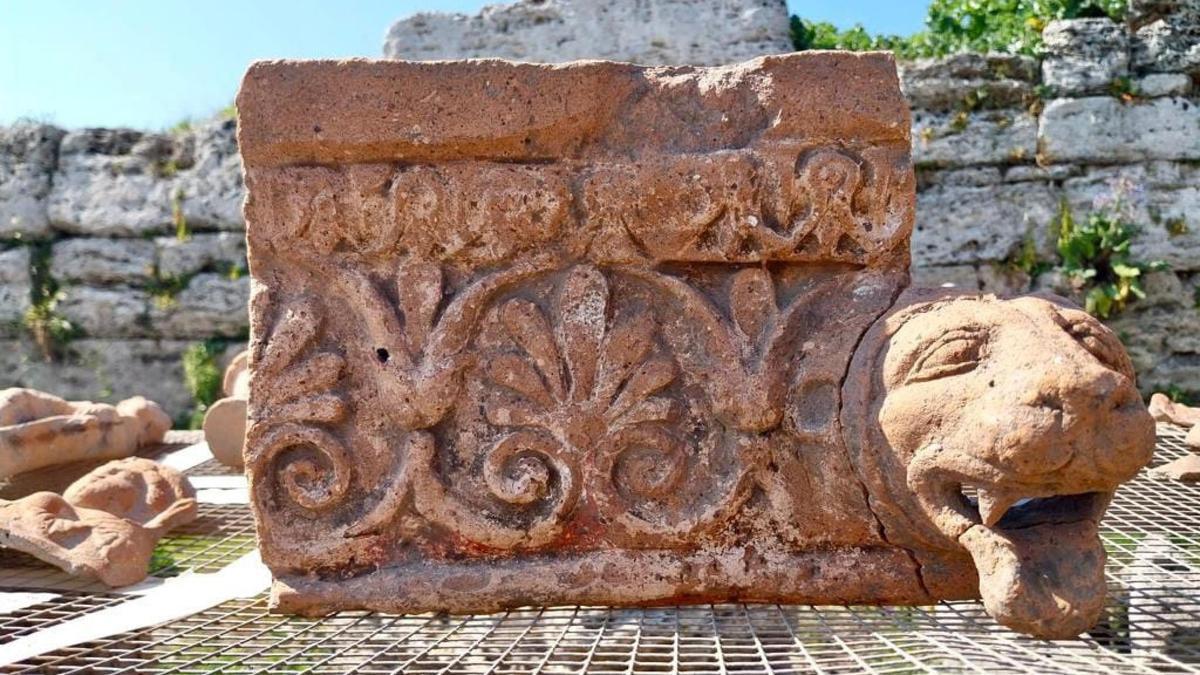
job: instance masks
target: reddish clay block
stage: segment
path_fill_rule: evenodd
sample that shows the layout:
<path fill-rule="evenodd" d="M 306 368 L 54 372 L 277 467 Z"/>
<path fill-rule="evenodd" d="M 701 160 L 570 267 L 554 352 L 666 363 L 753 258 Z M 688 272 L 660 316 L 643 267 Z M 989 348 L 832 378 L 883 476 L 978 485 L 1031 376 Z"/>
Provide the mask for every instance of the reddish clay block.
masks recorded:
<path fill-rule="evenodd" d="M 906 293 L 914 199 L 908 116 L 889 54 L 800 53 L 720 68 L 649 68 L 595 61 L 553 66 L 499 62 L 268 62 L 253 65 L 239 94 L 240 138 L 250 195 L 246 207 L 253 291 L 247 465 L 263 557 L 276 576 L 272 602 L 285 611 L 316 615 L 340 609 L 484 611 L 525 604 L 638 604 L 738 600 L 820 603 L 921 603 L 980 595 L 1000 621 L 1043 636 L 1078 632 L 1095 620 L 1104 591 L 1096 524 L 1114 488 L 1148 460 L 1154 432 L 1119 344 L 1101 324 L 1057 301 Z M 978 488 L 979 507 L 960 493 Z"/>

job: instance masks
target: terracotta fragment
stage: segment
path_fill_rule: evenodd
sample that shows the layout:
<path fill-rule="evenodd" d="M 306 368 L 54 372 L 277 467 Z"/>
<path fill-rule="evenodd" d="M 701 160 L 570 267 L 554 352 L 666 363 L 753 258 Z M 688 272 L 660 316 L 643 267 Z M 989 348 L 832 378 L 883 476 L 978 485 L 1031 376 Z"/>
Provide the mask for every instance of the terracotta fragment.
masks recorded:
<path fill-rule="evenodd" d="M 145 579 L 153 551 L 159 539 L 172 528 L 194 520 L 197 514 L 195 492 L 184 476 L 176 470 L 143 458 L 127 458 L 109 462 L 95 469 L 70 485 L 61 496 L 51 492 L 38 492 L 18 500 L 0 502 L 0 545 L 23 551 L 60 568 L 72 575 L 96 579 L 112 587 L 129 585 Z"/>
<path fill-rule="evenodd" d="M 1165 394 L 1158 392 L 1152 395 L 1148 408 L 1149 412 L 1156 421 L 1173 424 L 1190 429 L 1200 424 L 1200 408 L 1193 407 L 1174 402 Z"/>
<path fill-rule="evenodd" d="M 1073 634 L 1094 623 L 1105 592 L 1096 526 L 1115 487 L 1149 461 L 1155 426 L 1136 393 L 1127 356 L 1110 331 L 1063 300 L 906 291 L 914 200 L 908 114 L 890 55 L 800 52 L 722 68 L 650 68 L 594 61 L 553 66 L 499 62 L 263 62 L 250 68 L 239 95 L 240 139 L 249 190 L 246 212 L 252 278 L 249 422 L 245 455 L 263 558 L 275 575 L 274 607 L 309 615 L 344 609 L 475 612 L 529 604 L 646 604 L 727 600 L 820 603 L 920 603 L 982 596 L 990 613 L 1013 628 L 1049 638 Z"/>
<path fill-rule="evenodd" d="M 242 468 L 244 463 L 242 454 L 246 428 L 246 411 L 249 389 L 248 352 L 244 351 L 234 357 L 226 369 L 223 380 L 223 389 L 225 397 L 214 402 L 206 412 L 203 423 L 203 428 L 205 440 L 214 456 L 225 465 L 236 468 Z"/>
<path fill-rule="evenodd" d="M 31 389 L 9 388 L 0 391 L 0 479 L 44 467 L 84 460 L 104 460 L 132 455 L 140 447 L 160 443 L 171 425 L 171 420 L 157 404 L 141 397 L 133 397 L 112 405 L 82 401 L 67 401 L 55 396 Z"/>

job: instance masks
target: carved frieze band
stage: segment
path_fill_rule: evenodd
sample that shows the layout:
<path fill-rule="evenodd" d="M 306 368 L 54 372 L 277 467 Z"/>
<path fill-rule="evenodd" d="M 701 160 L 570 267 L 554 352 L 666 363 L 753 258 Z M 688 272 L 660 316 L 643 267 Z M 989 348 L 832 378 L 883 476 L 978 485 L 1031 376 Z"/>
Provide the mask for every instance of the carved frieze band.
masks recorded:
<path fill-rule="evenodd" d="M 357 165 L 342 167 L 292 167 L 265 171 L 255 178 L 255 193 L 268 195 L 270 216 L 286 224 L 273 234 L 281 248 L 303 241 L 314 252 L 366 256 L 406 252 L 418 258 L 478 266 L 504 264 L 522 252 L 565 239 L 577 257 L 603 263 L 630 263 L 642 261 L 751 262 L 768 260 L 876 263 L 906 241 L 913 211 L 913 180 L 906 147 L 873 146 L 857 150 L 834 146 L 768 148 L 651 158 L 634 163 L 601 163 L 572 168 L 567 162 L 540 165 L 475 162 L 419 166 Z"/>

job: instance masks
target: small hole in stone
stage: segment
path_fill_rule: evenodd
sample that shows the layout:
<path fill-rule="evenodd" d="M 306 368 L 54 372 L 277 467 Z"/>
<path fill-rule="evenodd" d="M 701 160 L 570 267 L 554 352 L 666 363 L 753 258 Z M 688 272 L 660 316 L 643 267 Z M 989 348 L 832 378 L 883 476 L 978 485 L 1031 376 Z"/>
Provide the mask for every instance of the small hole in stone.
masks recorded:
<path fill-rule="evenodd" d="M 378 348 L 376 351 L 377 360 L 381 363 L 387 363 L 390 357 L 388 350 L 384 348 Z"/>

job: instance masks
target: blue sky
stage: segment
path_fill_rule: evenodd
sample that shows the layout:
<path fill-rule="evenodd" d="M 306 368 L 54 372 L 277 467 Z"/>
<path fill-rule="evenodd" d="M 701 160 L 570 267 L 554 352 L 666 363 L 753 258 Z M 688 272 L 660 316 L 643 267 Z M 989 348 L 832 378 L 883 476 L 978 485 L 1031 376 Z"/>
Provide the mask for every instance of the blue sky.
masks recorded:
<path fill-rule="evenodd" d="M 474 12 L 488 2 L 475 0 L 187 0 L 0 0 L 0 125 L 25 116 L 67 127 L 110 126 L 162 129 L 188 118 L 203 118 L 230 104 L 241 75 L 248 63 L 257 58 L 379 56 L 386 27 L 397 18 L 425 10 Z M 920 29 L 927 0 L 788 0 L 790 11 L 807 18 L 830 21 L 844 28 L 858 21 L 874 32 L 906 34 Z"/>

